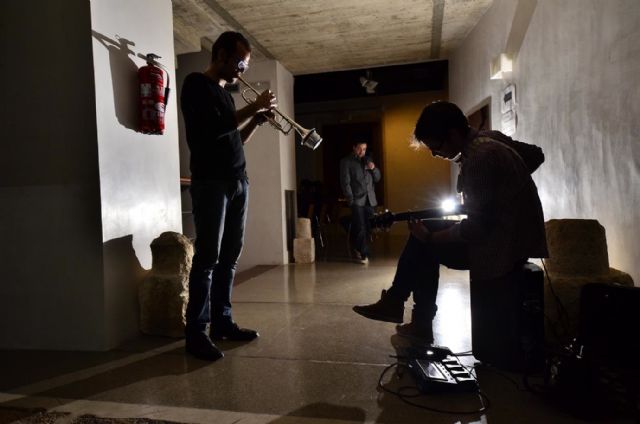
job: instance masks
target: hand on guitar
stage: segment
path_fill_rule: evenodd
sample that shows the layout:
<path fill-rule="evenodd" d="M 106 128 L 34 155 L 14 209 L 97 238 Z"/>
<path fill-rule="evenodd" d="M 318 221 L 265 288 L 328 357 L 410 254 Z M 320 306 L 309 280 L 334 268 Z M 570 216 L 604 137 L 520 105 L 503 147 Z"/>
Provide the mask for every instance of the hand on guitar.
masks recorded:
<path fill-rule="evenodd" d="M 415 219 L 411 219 L 407 221 L 409 230 L 413 236 L 419 240 L 424 243 L 430 241 L 432 233 L 426 227 L 421 220 Z"/>

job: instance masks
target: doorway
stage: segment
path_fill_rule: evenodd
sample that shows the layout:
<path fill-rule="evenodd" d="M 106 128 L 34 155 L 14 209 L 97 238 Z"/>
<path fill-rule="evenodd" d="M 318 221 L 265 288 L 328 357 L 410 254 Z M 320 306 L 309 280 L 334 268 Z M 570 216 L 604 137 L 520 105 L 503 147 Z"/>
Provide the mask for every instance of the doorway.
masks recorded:
<path fill-rule="evenodd" d="M 477 130 L 491 130 L 491 119 L 490 98 L 484 102 L 485 104 L 482 105 L 472 113 L 469 114 L 467 118 L 470 126 Z"/>

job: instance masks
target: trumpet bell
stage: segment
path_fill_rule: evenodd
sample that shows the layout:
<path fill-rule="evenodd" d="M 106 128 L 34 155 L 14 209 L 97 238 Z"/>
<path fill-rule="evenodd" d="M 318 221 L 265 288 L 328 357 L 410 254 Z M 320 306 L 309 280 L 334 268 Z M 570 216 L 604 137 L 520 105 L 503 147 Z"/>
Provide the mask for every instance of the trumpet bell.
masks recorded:
<path fill-rule="evenodd" d="M 310 148 L 314 150 L 320 145 L 323 140 L 321 136 L 317 133 L 315 129 L 312 129 L 300 134 L 302 138 L 301 145 Z"/>

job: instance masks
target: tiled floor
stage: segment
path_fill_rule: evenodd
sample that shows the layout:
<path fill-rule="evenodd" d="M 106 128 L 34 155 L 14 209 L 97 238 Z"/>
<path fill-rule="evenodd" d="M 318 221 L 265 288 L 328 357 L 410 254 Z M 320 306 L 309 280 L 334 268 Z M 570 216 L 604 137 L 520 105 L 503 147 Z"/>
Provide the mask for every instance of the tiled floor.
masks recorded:
<path fill-rule="evenodd" d="M 486 370 L 478 370 L 479 383 L 492 404 L 485 414 L 442 414 L 419 409 L 405 404 L 394 396 L 377 390 L 378 378 L 386 365 L 393 362 L 390 338 L 395 332 L 394 325 L 367 320 L 351 312 L 352 305 L 375 301 L 394 276 L 395 259 L 375 259 L 367 266 L 341 261 L 264 268 L 261 274 L 254 272 L 234 289 L 235 318 L 241 325 L 259 329 L 261 338 L 246 344 L 221 342 L 226 357 L 212 364 L 186 356 L 182 340 L 144 337 L 108 353 L 0 351 L 0 409 L 10 407 L 40 407 L 79 414 L 87 413 L 113 417 L 143 417 L 195 423 L 240 424 L 421 423 L 564 423 L 581 422 L 549 405 L 538 396 L 524 390 L 518 375 L 502 375 Z M 437 343 L 459 352 L 470 350 L 470 322 L 467 273 L 443 269 L 439 297 L 439 311 L 435 327 Z M 480 405 L 475 395 L 430 395 L 416 400 L 431 407 L 460 411 L 477 409 Z M 467 364 L 473 364 L 473 358 L 466 358 Z"/>

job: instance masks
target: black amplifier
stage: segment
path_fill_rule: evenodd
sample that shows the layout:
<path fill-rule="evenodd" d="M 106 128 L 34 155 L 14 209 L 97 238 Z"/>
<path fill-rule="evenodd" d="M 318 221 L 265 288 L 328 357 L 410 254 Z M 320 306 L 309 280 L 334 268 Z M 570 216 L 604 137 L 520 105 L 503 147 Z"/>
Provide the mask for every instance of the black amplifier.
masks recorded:
<path fill-rule="evenodd" d="M 470 286 L 472 333 L 472 347 L 474 356 L 479 360 L 500 368 L 515 371 L 525 371 L 542 370 L 544 366 L 544 271 L 535 264 L 526 263 L 507 275 L 491 280 L 472 280 Z"/>
<path fill-rule="evenodd" d="M 606 360 L 618 360 L 625 356 L 625 351 L 634 354 L 640 351 L 640 340 L 638 336 L 640 329 L 640 287 L 628 287 L 615 284 L 592 283 L 586 285 L 582 288 L 580 300 L 580 316 L 578 340 L 587 350 L 587 355 Z"/>

